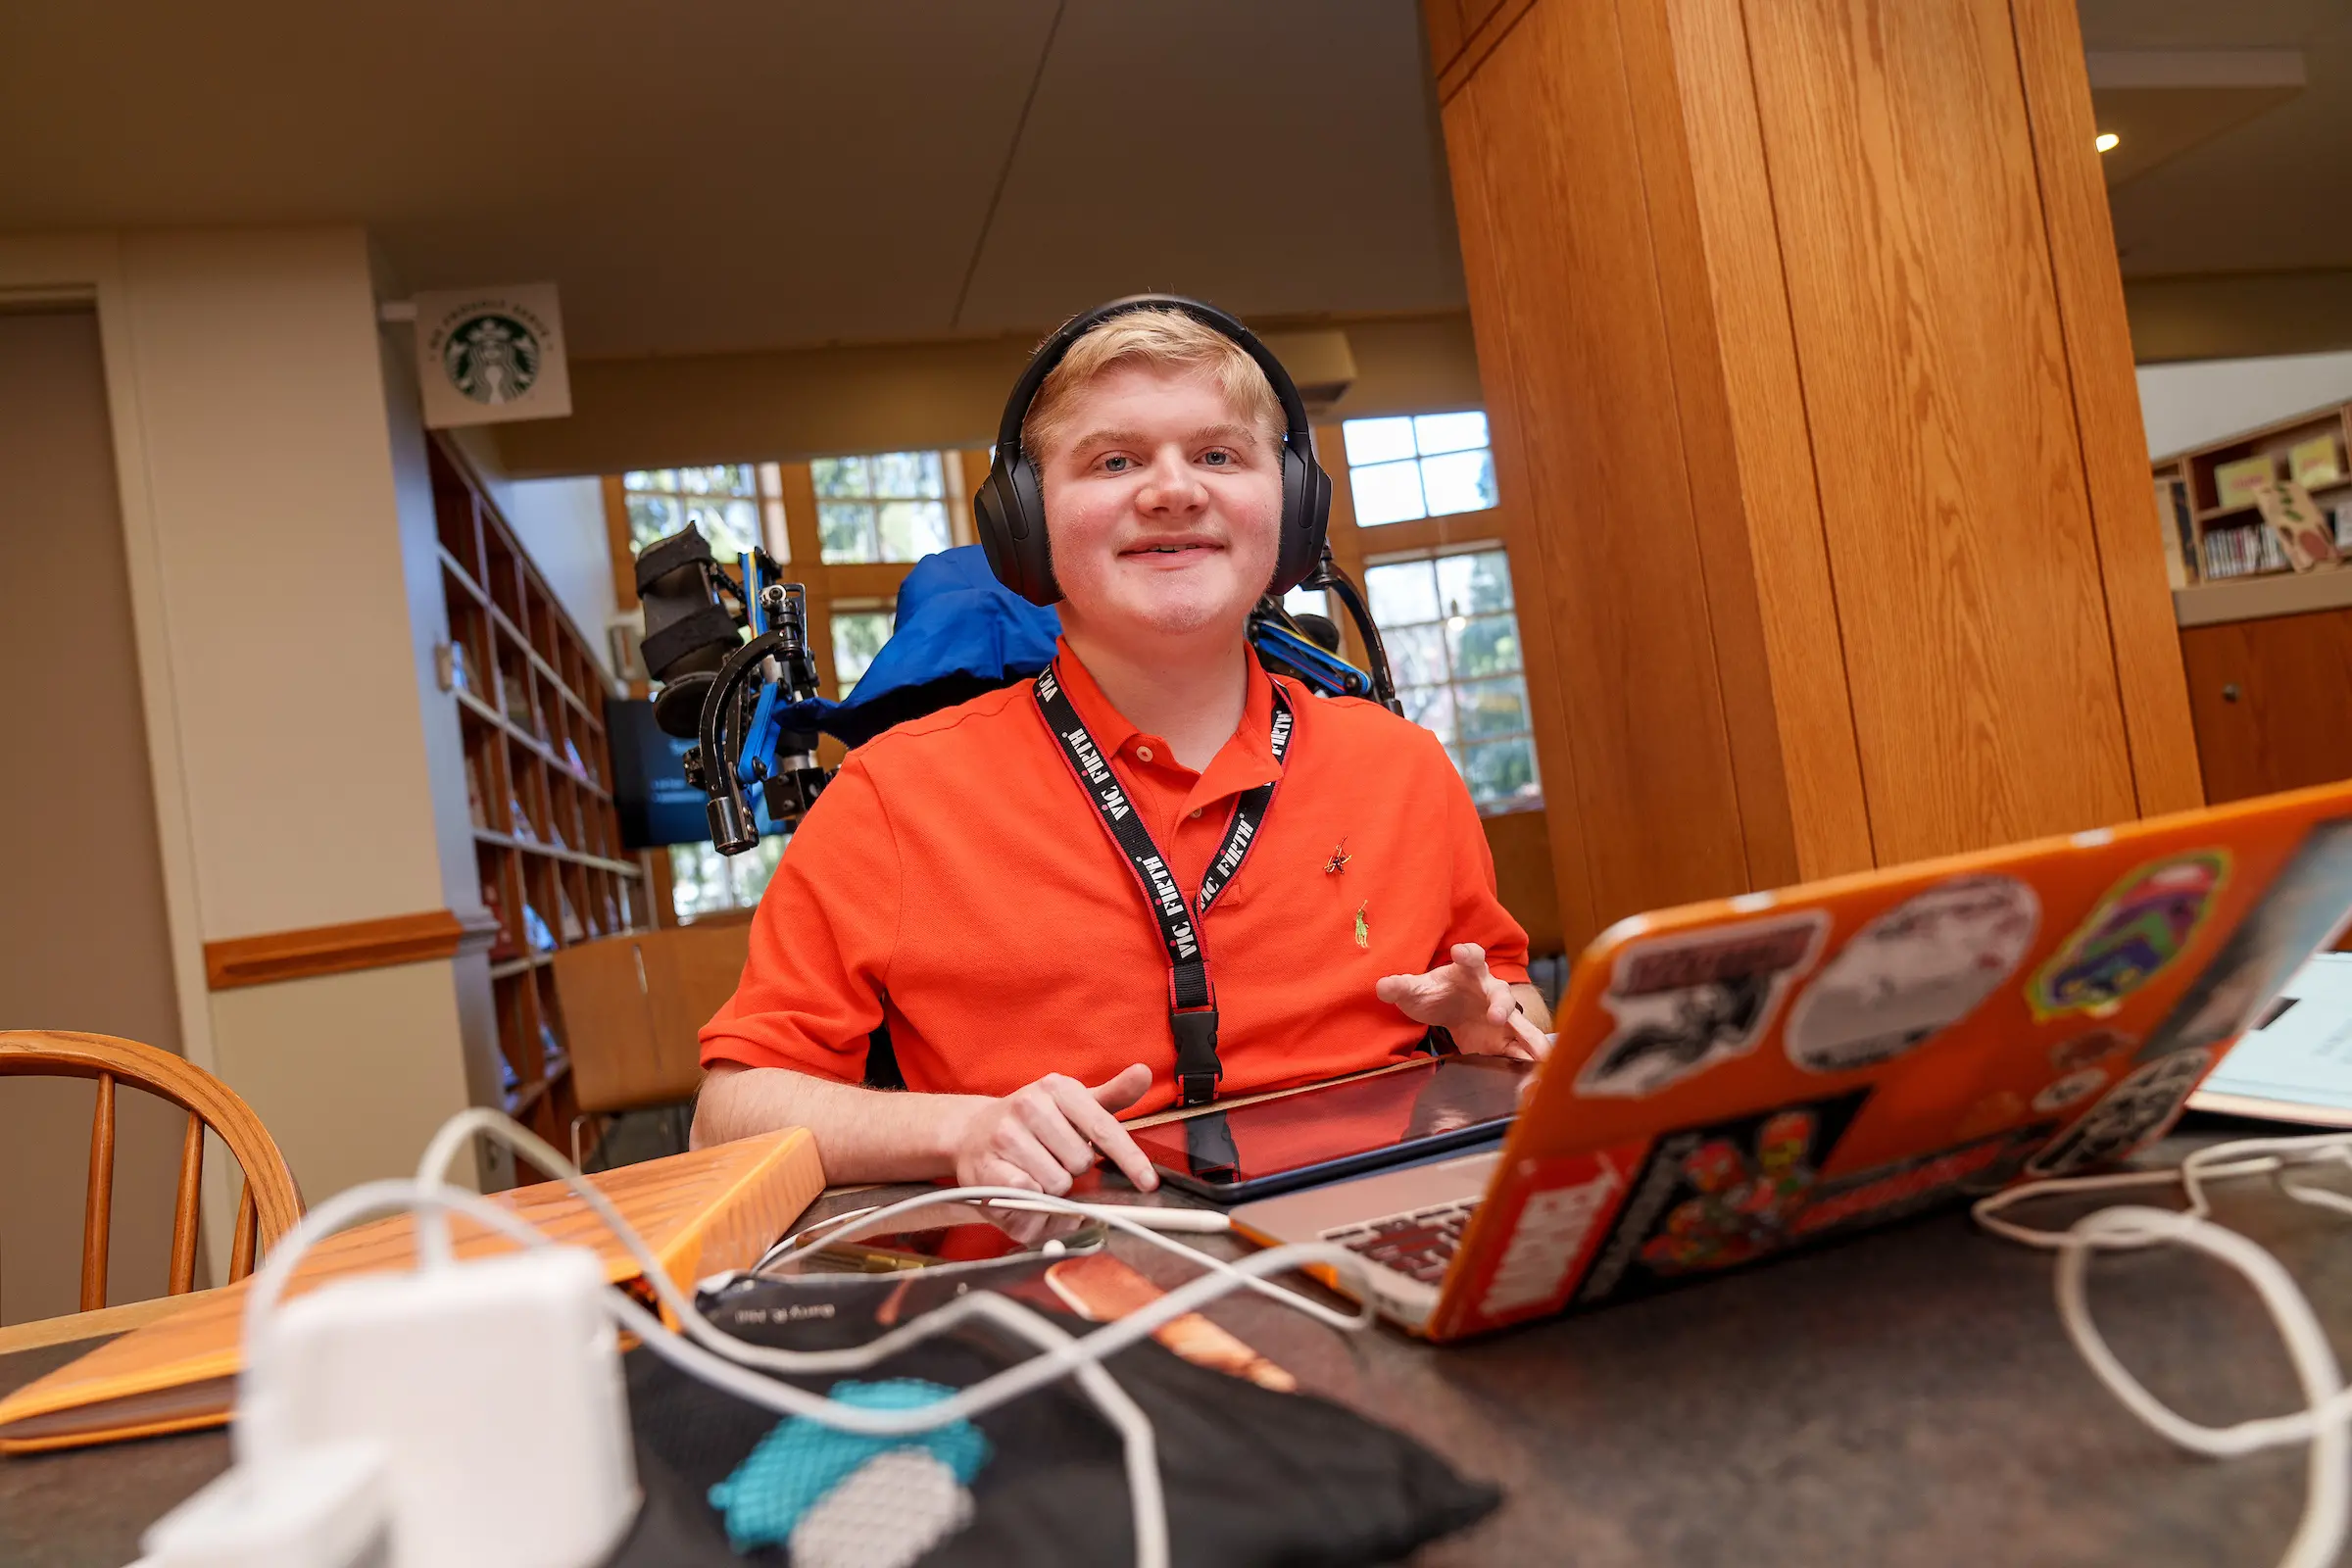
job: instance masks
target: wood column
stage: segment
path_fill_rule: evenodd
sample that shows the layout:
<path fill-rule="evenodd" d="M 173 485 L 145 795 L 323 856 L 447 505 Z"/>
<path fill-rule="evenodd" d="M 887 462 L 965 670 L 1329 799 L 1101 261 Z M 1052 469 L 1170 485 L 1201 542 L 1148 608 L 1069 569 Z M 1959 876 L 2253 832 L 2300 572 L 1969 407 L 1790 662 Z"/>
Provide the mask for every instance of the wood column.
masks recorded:
<path fill-rule="evenodd" d="M 2202 805 L 2077 26 L 2068 0 L 1424 0 L 1502 493 L 1526 498 L 1513 555 L 1529 652 L 1563 923 L 1572 948 L 1614 918 L 1663 906 Z"/>

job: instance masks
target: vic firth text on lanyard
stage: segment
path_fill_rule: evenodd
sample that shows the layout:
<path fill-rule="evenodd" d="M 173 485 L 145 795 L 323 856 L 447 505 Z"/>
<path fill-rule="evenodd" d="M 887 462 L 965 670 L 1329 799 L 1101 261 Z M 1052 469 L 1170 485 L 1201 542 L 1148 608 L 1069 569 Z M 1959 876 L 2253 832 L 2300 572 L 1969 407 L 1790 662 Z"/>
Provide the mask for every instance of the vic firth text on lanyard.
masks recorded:
<path fill-rule="evenodd" d="M 1037 707 L 1105 829 L 1127 860 L 1162 937 L 1170 969 L 1169 1011 L 1181 1103 L 1193 1106 L 1212 1100 L 1222 1069 L 1217 1054 L 1218 1016 L 1199 929 L 1218 894 L 1233 881 L 1256 837 L 1279 780 L 1255 786 L 1239 797 L 1221 848 L 1202 878 L 1196 908 L 1189 908 L 1173 873 L 1059 683 L 1051 666 L 1035 678 Z M 1283 766 L 1295 720 L 1281 686 L 1275 682 L 1269 748 L 1278 770 Z"/>

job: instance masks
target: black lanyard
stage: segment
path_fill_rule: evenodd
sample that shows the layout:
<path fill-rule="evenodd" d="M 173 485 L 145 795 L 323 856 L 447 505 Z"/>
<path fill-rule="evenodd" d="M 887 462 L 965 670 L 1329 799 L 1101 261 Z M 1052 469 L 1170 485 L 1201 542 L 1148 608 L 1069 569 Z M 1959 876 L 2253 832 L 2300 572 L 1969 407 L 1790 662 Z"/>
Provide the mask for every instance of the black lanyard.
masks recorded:
<path fill-rule="evenodd" d="M 1239 797 L 1220 851 L 1203 875 L 1196 908 L 1189 908 L 1170 868 L 1062 688 L 1052 666 L 1038 675 L 1033 686 L 1039 710 L 1104 828 L 1126 858 L 1162 938 L 1170 969 L 1169 1004 L 1181 1102 L 1189 1106 L 1211 1101 L 1222 1071 L 1216 1049 L 1218 1016 L 1199 929 L 1215 898 L 1234 880 L 1258 833 L 1279 780 L 1255 786 Z M 1279 684 L 1275 684 L 1269 746 L 1279 771 L 1285 761 L 1295 716 Z"/>

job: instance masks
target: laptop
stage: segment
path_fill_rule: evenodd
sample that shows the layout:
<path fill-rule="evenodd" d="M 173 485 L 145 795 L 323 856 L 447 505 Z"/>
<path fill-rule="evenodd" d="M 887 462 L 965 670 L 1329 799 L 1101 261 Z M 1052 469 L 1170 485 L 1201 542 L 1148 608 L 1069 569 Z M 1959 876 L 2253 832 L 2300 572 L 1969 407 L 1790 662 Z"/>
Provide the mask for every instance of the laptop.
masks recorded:
<path fill-rule="evenodd" d="M 1627 918 L 1579 956 L 1558 1005 L 1558 1038 L 1500 1147 L 1240 1204 L 1233 1225 L 1260 1245 L 1332 1240 L 1365 1258 L 1377 1311 L 1409 1331 L 1443 1342 L 1629 1299 L 2033 1178 L 2070 1176 L 2121 1160 L 2164 1136 L 2219 1057 L 2352 913 L 2352 784 L 2342 784 Z"/>

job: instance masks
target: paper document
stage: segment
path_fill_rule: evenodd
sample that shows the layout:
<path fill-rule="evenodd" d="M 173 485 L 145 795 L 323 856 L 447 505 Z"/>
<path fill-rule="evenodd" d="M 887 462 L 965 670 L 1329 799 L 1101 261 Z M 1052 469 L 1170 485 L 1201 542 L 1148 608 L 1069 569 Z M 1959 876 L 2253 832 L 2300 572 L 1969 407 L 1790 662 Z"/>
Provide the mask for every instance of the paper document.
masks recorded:
<path fill-rule="evenodd" d="M 2352 954 L 2329 952 L 2316 956 L 2288 981 L 2278 997 L 2256 1015 L 2257 1026 L 2241 1036 L 2189 1101 L 2195 1108 L 2352 1126 Z"/>

